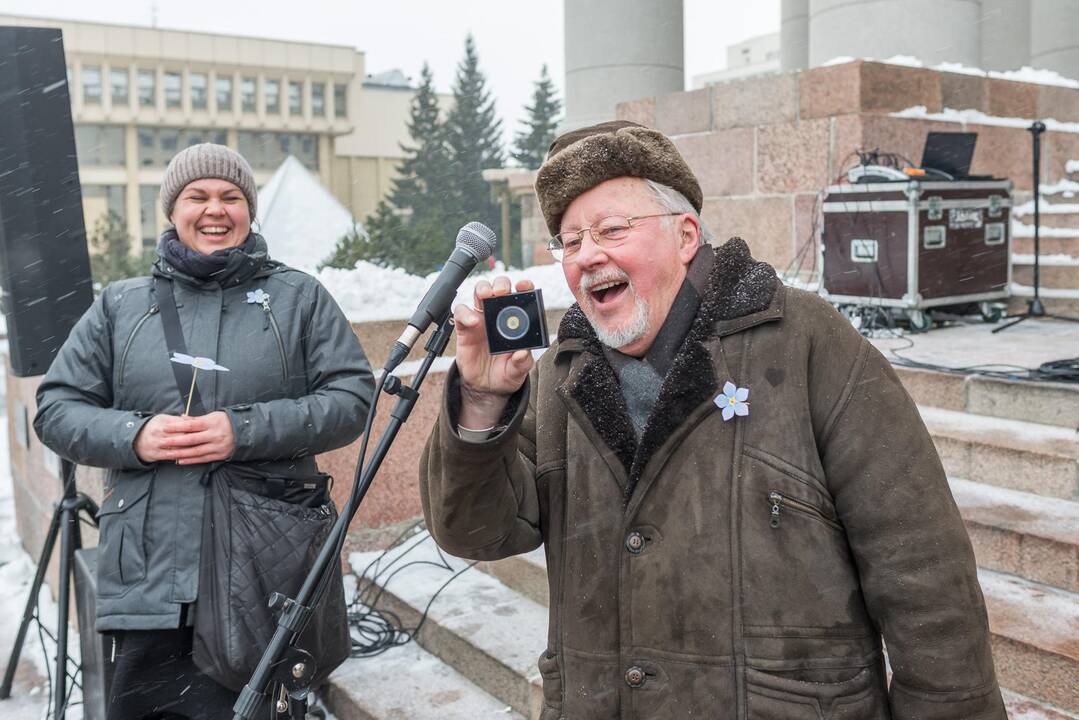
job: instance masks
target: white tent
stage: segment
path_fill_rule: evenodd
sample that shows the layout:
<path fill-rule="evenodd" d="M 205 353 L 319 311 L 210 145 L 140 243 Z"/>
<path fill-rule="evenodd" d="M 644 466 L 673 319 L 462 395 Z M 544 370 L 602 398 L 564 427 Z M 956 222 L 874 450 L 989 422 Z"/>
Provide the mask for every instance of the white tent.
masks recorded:
<path fill-rule="evenodd" d="M 350 212 L 293 156 L 289 156 L 260 190 L 258 196 L 258 224 L 268 244 L 270 257 L 303 271 L 314 274 L 318 264 L 332 254 L 339 239 L 354 229 L 364 234 L 362 226 L 354 220 Z"/>

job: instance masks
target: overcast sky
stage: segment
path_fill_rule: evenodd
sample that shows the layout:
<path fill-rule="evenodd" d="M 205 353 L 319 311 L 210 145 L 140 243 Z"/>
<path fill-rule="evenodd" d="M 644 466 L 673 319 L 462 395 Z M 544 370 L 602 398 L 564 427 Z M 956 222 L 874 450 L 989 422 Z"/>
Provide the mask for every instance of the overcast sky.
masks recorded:
<path fill-rule="evenodd" d="M 142 0 L 34 0 L 0 0 L 0 13 L 142 25 L 151 25 L 155 10 L 157 27 L 348 45 L 365 52 L 368 74 L 396 68 L 417 79 L 424 60 L 432 66 L 438 90 L 449 92 L 462 51 L 467 32 L 474 34 L 480 59 L 509 138 L 520 122 L 542 64 L 546 63 L 561 93 L 564 82 L 563 43 L 563 0 L 263 0 L 257 3 L 215 0 L 162 1 Z M 691 76 L 726 66 L 726 47 L 753 36 L 779 31 L 779 0 L 684 0 L 686 88 Z"/>

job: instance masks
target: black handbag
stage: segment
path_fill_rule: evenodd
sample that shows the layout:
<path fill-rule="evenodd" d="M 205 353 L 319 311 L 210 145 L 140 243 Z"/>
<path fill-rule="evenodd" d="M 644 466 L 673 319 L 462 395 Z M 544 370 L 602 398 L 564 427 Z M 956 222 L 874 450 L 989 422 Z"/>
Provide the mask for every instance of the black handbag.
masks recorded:
<path fill-rule="evenodd" d="M 293 478 L 268 477 L 249 465 L 224 464 L 207 475 L 210 489 L 204 511 L 198 597 L 194 609 L 194 661 L 202 671 L 227 688 L 240 691 L 252 675 L 276 628 L 276 612 L 266 602 L 274 591 L 295 597 L 337 518 L 336 508 L 329 496 L 329 477 Z M 299 634 L 296 645 L 312 654 L 316 667 L 313 684 L 317 684 L 348 657 L 351 648 L 340 563 L 334 563 L 326 586 L 305 629 Z"/>
<path fill-rule="evenodd" d="M 194 639 L 193 658 L 198 668 L 223 686 L 239 692 L 252 675 L 277 626 L 276 612 L 267 605 L 273 591 L 293 598 L 299 590 L 338 516 L 329 494 L 331 478 L 324 474 L 305 477 L 285 477 L 265 470 L 257 464 L 222 463 L 211 467 L 203 481 L 209 486 L 203 516 L 198 595 L 194 607 Z M 312 685 L 319 683 L 348 657 L 351 648 L 340 563 L 335 563 L 316 595 L 315 610 L 294 644 L 312 655 L 316 668 Z M 157 276 L 154 284 L 169 352 L 187 353 L 170 281 Z M 188 366 L 171 362 L 182 399 L 192 391 L 191 406 L 197 415 L 205 412 Z"/>

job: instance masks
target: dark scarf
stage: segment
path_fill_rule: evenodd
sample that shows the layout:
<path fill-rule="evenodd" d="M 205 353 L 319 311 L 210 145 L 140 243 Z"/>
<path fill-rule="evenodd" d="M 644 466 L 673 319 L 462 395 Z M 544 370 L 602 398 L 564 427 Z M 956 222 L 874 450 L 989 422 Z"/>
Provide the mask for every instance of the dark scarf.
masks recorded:
<path fill-rule="evenodd" d="M 631 357 L 609 347 L 603 346 L 603 352 L 618 377 L 620 386 L 634 429 L 639 440 L 659 395 L 662 383 L 697 314 L 701 295 L 707 288 L 708 279 L 714 259 L 712 247 L 704 247 L 698 251 L 690 266 L 682 285 L 663 324 L 646 355 L 642 358 Z"/>
<path fill-rule="evenodd" d="M 183 244 L 179 239 L 175 228 L 168 228 L 161 235 L 157 249 L 159 256 L 166 262 L 185 274 L 200 280 L 207 280 L 226 269 L 231 255 L 238 251 L 249 255 L 254 252 L 256 245 L 256 233 L 250 232 L 242 245 L 206 254 L 200 253 Z"/>

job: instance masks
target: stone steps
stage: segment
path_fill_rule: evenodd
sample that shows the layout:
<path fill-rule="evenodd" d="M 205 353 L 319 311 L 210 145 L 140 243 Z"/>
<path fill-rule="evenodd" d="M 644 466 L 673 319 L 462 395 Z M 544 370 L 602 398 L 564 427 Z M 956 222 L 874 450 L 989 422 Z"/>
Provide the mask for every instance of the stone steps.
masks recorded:
<path fill-rule="evenodd" d="M 922 416 L 933 438 L 945 468 L 949 475 L 995 486 L 1063 499 L 1079 499 L 1079 439 L 1074 429 L 980 415 L 919 405 Z"/>
<path fill-rule="evenodd" d="M 495 578 L 472 567 L 451 581 L 431 604 L 417 640 L 422 648 L 453 668 L 466 679 L 522 716 L 537 720 L 542 703 L 541 683 L 536 660 L 547 644 L 547 609 L 510 588 Z M 385 567 L 400 557 L 402 562 L 416 562 L 395 574 L 384 573 L 378 580 L 383 591 L 378 606 L 397 615 L 406 628 L 416 626 L 436 590 L 448 581 L 454 573 L 467 567 L 470 563 L 441 553 L 429 537 L 409 551 L 410 541 L 388 552 L 381 565 Z M 381 553 L 371 552 L 350 555 L 351 566 L 358 575 Z M 368 577 L 378 574 L 369 570 Z"/>
<path fill-rule="evenodd" d="M 995 487 L 953 477 L 949 482 L 972 542 L 979 567 L 1010 574 L 1072 592 L 1079 592 L 1079 502 L 1047 498 L 1025 492 Z"/>
<path fill-rule="evenodd" d="M 979 579 L 987 606 L 997 674 L 1002 686 L 1021 689 L 1024 694 L 1071 712 L 1079 711 L 1079 697 L 1075 691 L 1079 677 L 1079 595 L 1002 573 L 979 568 Z"/>
<path fill-rule="evenodd" d="M 979 576 L 988 610 L 995 659 L 1001 685 L 1011 688 L 1021 688 L 1025 694 L 1006 693 L 1010 717 L 1028 720 L 1053 720 L 1076 717 L 1070 714 L 1079 711 L 1079 702 L 1069 686 L 1079 669 L 1079 595 L 1003 573 L 980 568 Z M 531 595 L 547 591 L 538 585 L 546 582 L 542 558 L 529 554 L 482 565 L 488 572 L 496 567 L 501 577 L 516 578 L 521 584 L 510 587 L 522 595 Z"/>
<path fill-rule="evenodd" d="M 1048 235 L 1044 233 L 1040 233 L 1039 243 L 1041 255 L 1062 255 L 1079 256 L 1079 230 L 1075 233 L 1063 236 Z M 1032 235 L 1028 237 L 1013 235 L 1012 240 L 1012 254 L 1032 255 L 1034 251 L 1034 239 Z"/>
<path fill-rule="evenodd" d="M 1039 272 L 1040 288 L 1072 289 L 1079 288 L 1079 262 L 1071 264 L 1047 263 L 1043 261 L 1040 266 Z M 1012 279 L 1014 283 L 1026 286 L 1033 286 L 1033 261 L 1016 261 L 1013 257 L 1012 270 Z"/>
<path fill-rule="evenodd" d="M 1039 208 L 1041 228 L 1079 228 L 1079 204 L 1074 201 L 1070 203 L 1052 203 L 1042 202 Z M 1034 219 L 1033 205 L 1029 205 L 1020 213 L 1013 210 L 1014 229 L 1015 225 L 1025 226 L 1025 232 L 1033 233 Z"/>
<path fill-rule="evenodd" d="M 322 699 L 338 720 L 476 720 L 480 718 L 503 718 L 507 720 L 524 720 L 524 716 L 514 711 L 504 703 L 481 690 L 453 668 L 415 643 L 392 648 L 375 657 L 349 659 L 331 675 L 322 693 Z"/>
<path fill-rule="evenodd" d="M 1046 312 L 1071 317 L 1079 317 L 1079 289 L 1048 288 L 1043 286 L 1039 294 Z M 1013 283 L 1011 290 L 1012 294 L 1008 301 L 1008 314 L 1016 314 L 1027 310 L 1028 306 L 1027 301 L 1034 296 L 1033 287 Z"/>
<path fill-rule="evenodd" d="M 903 383 L 905 388 L 918 405 L 971 413 L 975 415 L 1030 422 L 1072 429 L 1079 428 L 1079 384 L 1023 381 L 980 375 L 971 375 L 913 368 L 895 365 L 894 369 Z"/>

